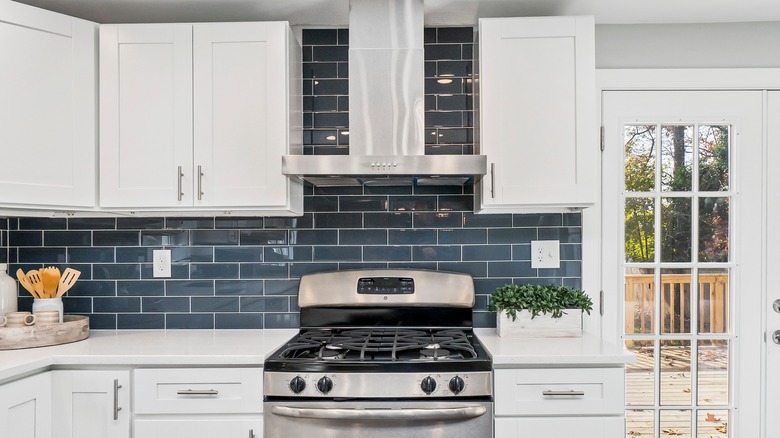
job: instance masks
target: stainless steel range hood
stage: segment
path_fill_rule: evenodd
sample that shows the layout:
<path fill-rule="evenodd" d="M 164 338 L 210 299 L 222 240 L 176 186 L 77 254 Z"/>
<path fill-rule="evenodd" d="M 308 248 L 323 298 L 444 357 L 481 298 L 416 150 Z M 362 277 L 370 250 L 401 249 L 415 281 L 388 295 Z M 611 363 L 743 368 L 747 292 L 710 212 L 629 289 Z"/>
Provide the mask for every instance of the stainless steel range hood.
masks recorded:
<path fill-rule="evenodd" d="M 424 127 L 424 99 L 423 0 L 351 0 L 349 20 L 349 124 L 350 148 L 349 155 L 283 155 L 283 174 L 302 177 L 316 185 L 348 185 L 463 184 L 479 180 L 486 172 L 486 157 L 474 155 L 425 155 Z"/>

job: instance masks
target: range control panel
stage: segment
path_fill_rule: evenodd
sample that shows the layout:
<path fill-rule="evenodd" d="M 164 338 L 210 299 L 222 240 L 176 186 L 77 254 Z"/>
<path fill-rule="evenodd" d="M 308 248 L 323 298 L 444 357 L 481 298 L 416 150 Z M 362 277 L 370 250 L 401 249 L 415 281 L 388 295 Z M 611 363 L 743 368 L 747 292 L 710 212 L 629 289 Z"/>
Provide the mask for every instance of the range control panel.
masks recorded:
<path fill-rule="evenodd" d="M 415 289 L 414 279 L 406 277 L 360 277 L 357 283 L 357 294 L 377 294 L 381 295 L 404 294 L 413 294 Z"/>

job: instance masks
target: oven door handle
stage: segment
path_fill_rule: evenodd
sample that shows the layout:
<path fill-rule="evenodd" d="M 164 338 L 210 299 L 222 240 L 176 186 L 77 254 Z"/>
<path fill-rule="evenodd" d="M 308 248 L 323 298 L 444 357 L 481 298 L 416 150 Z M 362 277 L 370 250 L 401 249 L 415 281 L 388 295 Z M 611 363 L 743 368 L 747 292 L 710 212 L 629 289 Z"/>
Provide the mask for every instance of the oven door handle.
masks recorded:
<path fill-rule="evenodd" d="M 321 408 L 304 408 L 281 406 L 271 406 L 271 414 L 288 417 L 333 420 L 406 420 L 423 421 L 458 420 L 475 418 L 484 415 L 488 410 L 483 406 L 478 405 L 474 406 L 465 406 L 450 408 L 419 408 L 397 409 L 343 409 Z"/>

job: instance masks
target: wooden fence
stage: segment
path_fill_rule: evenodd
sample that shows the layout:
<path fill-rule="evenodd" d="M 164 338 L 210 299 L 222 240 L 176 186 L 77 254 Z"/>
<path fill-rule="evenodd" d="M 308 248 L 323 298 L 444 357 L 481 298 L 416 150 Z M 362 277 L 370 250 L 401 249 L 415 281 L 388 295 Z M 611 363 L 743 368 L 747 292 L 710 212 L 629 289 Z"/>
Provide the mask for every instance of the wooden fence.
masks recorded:
<path fill-rule="evenodd" d="M 729 304 L 728 289 L 729 275 L 725 273 L 699 273 L 698 290 L 693 292 L 698 293 L 698 333 L 724 333 L 728 331 Z M 660 291 L 661 301 L 661 322 L 660 333 L 690 333 L 691 309 L 691 274 L 662 274 Z M 625 276 L 625 333 L 654 333 L 655 315 L 655 276 L 651 274 L 630 274 Z"/>

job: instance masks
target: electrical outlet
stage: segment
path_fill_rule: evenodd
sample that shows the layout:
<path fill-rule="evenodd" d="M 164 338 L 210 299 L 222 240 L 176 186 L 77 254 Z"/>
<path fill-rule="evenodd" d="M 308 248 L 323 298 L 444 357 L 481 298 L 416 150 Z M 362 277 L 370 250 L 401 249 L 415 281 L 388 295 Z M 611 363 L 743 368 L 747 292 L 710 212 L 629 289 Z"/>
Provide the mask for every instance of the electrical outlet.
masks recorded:
<path fill-rule="evenodd" d="M 153 277 L 171 277 L 171 250 L 153 250 Z"/>
<path fill-rule="evenodd" d="M 558 240 L 548 240 L 546 241 L 531 241 L 531 268 L 560 268 L 560 244 Z"/>

